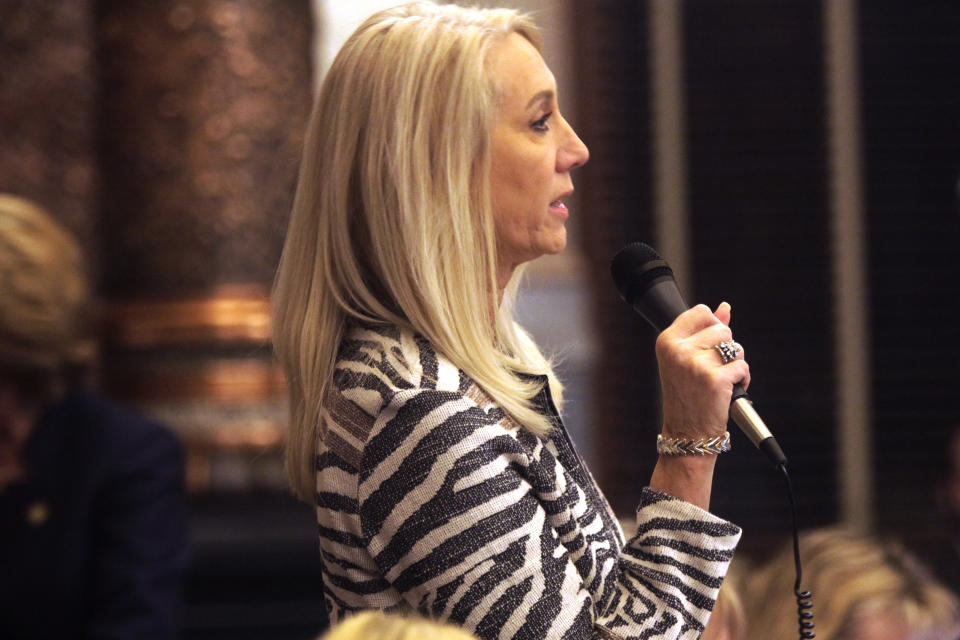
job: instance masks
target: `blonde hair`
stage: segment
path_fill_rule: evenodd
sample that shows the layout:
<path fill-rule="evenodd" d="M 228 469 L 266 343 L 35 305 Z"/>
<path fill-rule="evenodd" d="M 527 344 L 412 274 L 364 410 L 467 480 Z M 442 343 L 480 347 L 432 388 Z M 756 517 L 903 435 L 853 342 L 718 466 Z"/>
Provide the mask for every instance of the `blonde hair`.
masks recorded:
<path fill-rule="evenodd" d="M 957 600 L 946 588 L 934 580 L 925 568 L 898 544 L 880 542 L 868 536 L 860 535 L 838 528 L 826 528 L 805 534 L 801 539 L 804 587 L 813 594 L 815 631 L 818 639 L 827 640 L 855 637 L 860 623 L 868 616 L 892 616 L 910 628 L 911 638 L 953 638 L 960 632 Z M 793 592 L 794 580 L 792 546 L 787 546 L 767 565 L 754 573 L 747 582 L 745 597 L 749 640 L 795 637 L 797 632 L 797 607 Z"/>
<path fill-rule="evenodd" d="M 386 614 L 381 611 L 365 611 L 349 617 L 322 636 L 322 640 L 476 640 L 476 637 L 465 631 L 453 626 L 418 618 L 401 617 L 396 615 Z"/>
<path fill-rule="evenodd" d="M 44 210 L 26 199 L 8 194 L 0 194 L 0 368 L 16 381 L 28 378 L 42 379 L 49 383 L 89 364 L 95 353 L 94 342 L 89 333 L 89 293 L 85 267 L 80 249 L 73 237 Z M 42 395 L 46 389 L 20 389 Z"/>
<path fill-rule="evenodd" d="M 729 571 L 720 588 L 712 613 L 702 634 L 701 640 L 713 640 L 717 638 L 726 638 L 730 640 L 741 640 L 745 637 L 746 623 L 746 616 L 743 602 L 736 585 L 735 577 Z"/>
<path fill-rule="evenodd" d="M 490 157 L 488 137 L 498 90 L 485 65 L 492 49 L 511 33 L 518 33 L 539 49 L 539 34 L 529 18 L 507 9 L 473 9 L 420 2 L 375 13 L 347 40 L 327 73 L 309 123 L 296 196 L 273 294 L 273 336 L 275 349 L 288 377 L 292 418 L 286 453 L 288 475 L 295 493 L 306 502 L 314 500 L 316 445 L 321 432 L 320 409 L 332 376 L 338 346 L 349 321 L 396 325 L 422 334 L 441 353 L 469 375 L 522 427 L 542 435 L 551 429 L 550 421 L 533 409 L 531 401 L 543 385 L 520 374 L 547 374 L 557 407 L 561 406 L 562 389 L 547 361 L 525 331 L 513 320 L 512 309 L 520 274 L 515 272 L 497 308 L 496 243 L 488 182 Z"/>

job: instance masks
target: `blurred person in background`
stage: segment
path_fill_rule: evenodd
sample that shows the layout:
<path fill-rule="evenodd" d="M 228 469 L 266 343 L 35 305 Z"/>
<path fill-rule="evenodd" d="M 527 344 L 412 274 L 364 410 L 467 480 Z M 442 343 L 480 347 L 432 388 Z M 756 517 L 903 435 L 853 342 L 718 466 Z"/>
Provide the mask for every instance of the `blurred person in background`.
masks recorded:
<path fill-rule="evenodd" d="M 85 386 L 96 352 L 92 331 L 89 285 L 81 252 L 73 237 L 38 206 L 14 195 L 0 194 L 0 638 L 171 638 L 177 634 L 181 579 L 188 555 L 182 452 L 174 434 L 110 403 Z"/>
<path fill-rule="evenodd" d="M 838 528 L 826 528 L 802 534 L 800 547 L 803 564 L 803 586 L 812 593 L 815 630 L 817 640 L 956 640 L 960 634 L 960 614 L 957 599 L 922 566 L 917 559 L 896 543 L 886 543 Z M 797 637 L 797 603 L 793 593 L 794 563 L 792 543 L 783 547 L 773 559 L 747 575 L 744 591 L 748 640 Z"/>
<path fill-rule="evenodd" d="M 549 361 L 512 315 L 524 262 L 564 249 L 573 170 L 588 161 L 588 150 L 561 114 L 555 79 L 539 53 L 539 34 L 530 19 L 513 11 L 414 3 L 374 14 L 347 40 L 325 77 L 308 129 L 297 192 L 273 295 L 273 339 L 290 387 L 291 426 L 287 444 L 287 468 L 296 494 L 317 509 L 327 608 L 333 624 L 362 609 L 407 610 L 458 625 L 483 639 L 700 638 L 740 536 L 740 528 L 708 512 L 716 456 L 728 448 L 727 420 L 734 383 L 749 384 L 749 370 L 729 328 L 729 304 L 712 311 L 702 304 L 684 313 L 657 338 L 657 353 L 663 391 L 663 417 L 659 459 L 651 478 L 623 478 L 638 488 L 635 528 L 626 538 L 609 505 L 574 447 L 559 416 L 564 394 Z"/>

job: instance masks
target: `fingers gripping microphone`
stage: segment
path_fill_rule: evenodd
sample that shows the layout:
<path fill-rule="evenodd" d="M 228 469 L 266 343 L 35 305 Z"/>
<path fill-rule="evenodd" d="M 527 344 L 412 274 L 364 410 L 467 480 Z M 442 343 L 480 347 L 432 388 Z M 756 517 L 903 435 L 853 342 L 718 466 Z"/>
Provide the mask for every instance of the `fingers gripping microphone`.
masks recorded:
<path fill-rule="evenodd" d="M 633 243 L 618 251 L 611 263 L 611 271 L 616 285 L 623 299 L 658 331 L 666 329 L 675 319 L 688 308 L 677 287 L 672 270 L 654 249 L 643 243 Z M 742 385 L 738 383 L 734 386 L 730 412 L 730 417 L 747 437 L 777 466 L 786 465 L 786 456 L 754 408 Z"/>

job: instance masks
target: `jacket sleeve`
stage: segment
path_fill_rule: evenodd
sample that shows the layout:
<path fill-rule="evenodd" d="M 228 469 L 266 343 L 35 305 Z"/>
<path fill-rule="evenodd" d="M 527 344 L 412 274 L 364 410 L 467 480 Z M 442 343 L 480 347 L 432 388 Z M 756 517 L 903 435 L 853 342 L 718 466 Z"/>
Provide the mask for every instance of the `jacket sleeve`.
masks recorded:
<path fill-rule="evenodd" d="M 358 496 L 364 542 L 383 576 L 421 614 L 461 625 L 483 639 L 700 638 L 739 535 L 739 529 L 691 505 L 645 489 L 638 515 L 639 533 L 623 548 L 601 530 L 603 522 L 577 485 L 550 456 L 531 444 L 543 442 L 507 426 L 501 409 L 484 410 L 470 398 L 454 392 L 415 390 L 397 393 L 380 414 L 364 449 Z"/>

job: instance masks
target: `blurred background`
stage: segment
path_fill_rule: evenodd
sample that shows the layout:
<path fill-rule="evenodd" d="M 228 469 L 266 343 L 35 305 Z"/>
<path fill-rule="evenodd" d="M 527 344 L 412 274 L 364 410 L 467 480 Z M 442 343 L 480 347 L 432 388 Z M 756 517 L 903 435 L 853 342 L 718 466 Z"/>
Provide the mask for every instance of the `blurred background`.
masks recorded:
<path fill-rule="evenodd" d="M 732 303 L 736 336 L 746 347 L 753 377 L 751 396 L 788 455 L 803 528 L 841 521 L 862 530 L 893 533 L 921 549 L 938 525 L 933 488 L 951 430 L 960 423 L 960 337 L 956 336 L 960 306 L 960 13 L 953 2 L 730 0 L 528 0 L 497 3 L 532 11 L 543 30 L 545 58 L 557 77 L 562 108 L 591 150 L 591 162 L 576 175 L 567 252 L 532 265 L 519 306 L 522 320 L 557 358 L 569 390 L 565 421 L 617 512 L 628 516 L 653 467 L 659 414 L 653 331 L 618 299 L 608 273 L 609 258 L 628 241 L 646 240 L 673 265 L 688 303 Z M 0 9 L 0 189 L 36 200 L 80 237 L 95 272 L 103 319 L 99 385 L 110 395 L 173 427 L 187 449 L 193 559 L 188 581 L 185 638 L 310 637 L 324 620 L 314 515 L 286 493 L 278 450 L 285 419 L 284 381 L 269 346 L 269 291 L 281 249 L 312 95 L 335 51 L 362 19 L 393 0 L 4 0 Z M 713 509 L 745 528 L 741 552 L 761 554 L 789 533 L 789 512 L 781 478 L 739 433 L 733 451 L 719 458 Z"/>

